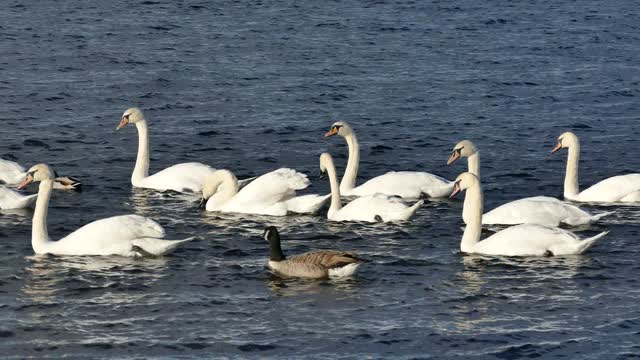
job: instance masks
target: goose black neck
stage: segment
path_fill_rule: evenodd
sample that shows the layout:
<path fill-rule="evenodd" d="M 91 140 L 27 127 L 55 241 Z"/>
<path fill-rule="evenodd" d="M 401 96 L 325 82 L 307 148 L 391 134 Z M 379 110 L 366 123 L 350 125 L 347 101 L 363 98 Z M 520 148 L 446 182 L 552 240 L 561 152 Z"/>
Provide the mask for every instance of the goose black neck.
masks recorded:
<path fill-rule="evenodd" d="M 268 234 L 268 240 L 270 244 L 270 260 L 278 262 L 286 260 L 286 258 L 282 251 L 281 246 L 279 234 L 278 235 L 277 231 L 271 230 Z"/>

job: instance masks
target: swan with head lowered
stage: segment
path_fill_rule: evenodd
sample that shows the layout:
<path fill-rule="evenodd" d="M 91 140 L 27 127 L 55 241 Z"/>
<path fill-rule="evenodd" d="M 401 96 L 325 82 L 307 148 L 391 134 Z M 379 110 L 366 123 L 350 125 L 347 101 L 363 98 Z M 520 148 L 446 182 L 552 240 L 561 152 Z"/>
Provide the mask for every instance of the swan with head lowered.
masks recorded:
<path fill-rule="evenodd" d="M 607 212 L 601 214 L 593 215 L 572 204 L 550 197 L 538 196 L 520 199 L 499 206 L 483 215 L 482 220 L 483 225 L 512 225 L 525 223 L 558 226 L 562 223 L 571 226 L 590 224 L 611 213 Z M 448 165 L 465 156 L 468 162 L 468 172 L 480 177 L 480 154 L 474 143 L 469 140 L 464 140 L 456 144 L 447 163 Z M 467 216 L 463 215 L 463 219 L 467 224 Z"/>
<path fill-rule="evenodd" d="M 15 162 L 7 160 L 0 159 L 0 184 L 5 184 L 9 186 L 18 186 L 25 177 L 26 173 L 25 168 Z M 77 178 L 68 176 L 56 176 L 54 183 L 54 189 L 73 190 L 81 190 L 82 186 L 81 182 Z"/>
<path fill-rule="evenodd" d="M 603 232 L 593 237 L 582 240 L 572 233 L 563 229 L 550 226 L 534 224 L 523 224 L 514 226 L 498 232 L 483 240 L 480 240 L 482 229 L 483 195 L 479 177 L 466 171 L 457 177 L 451 197 L 455 196 L 460 191 L 466 190 L 463 213 L 467 214 L 467 225 L 464 231 L 460 246 L 461 252 L 492 255 L 515 256 L 551 256 L 581 254 L 593 245 L 596 241 L 605 236 L 608 232 Z"/>
<path fill-rule="evenodd" d="M 447 197 L 453 187 L 453 183 L 441 177 L 426 172 L 404 171 L 394 171 L 375 177 L 356 187 L 356 181 L 359 169 L 360 153 L 359 143 L 354 131 L 348 123 L 341 121 L 333 124 L 324 138 L 338 135 L 342 136 L 347 142 L 349 153 L 347 165 L 340 184 L 340 191 L 342 196 L 363 196 L 377 194 L 375 193 L 401 197 L 405 199 L 436 198 Z"/>
<path fill-rule="evenodd" d="M 118 130 L 130 123 L 135 125 L 137 129 L 139 138 L 139 144 L 137 158 L 133 173 L 131 178 L 131 182 L 134 187 L 154 189 L 161 191 L 165 191 L 169 190 L 186 193 L 193 192 L 201 192 L 205 179 L 216 170 L 204 164 L 195 162 L 177 164 L 163 170 L 153 175 L 149 175 L 150 156 L 147 121 L 144 116 L 141 110 L 137 108 L 130 108 L 124 112 L 120 123 L 117 128 Z"/>
<path fill-rule="evenodd" d="M 320 167 L 322 174 L 327 173 L 329 178 L 331 190 L 331 201 L 327 216 L 328 220 L 337 221 L 389 222 L 406 221 L 414 216 L 417 210 L 425 201 L 421 200 L 410 206 L 405 205 L 399 198 L 382 194 L 378 194 L 359 197 L 349 203 L 343 207 L 341 201 L 341 196 L 334 164 L 331 155 L 327 153 L 323 153 L 320 157 Z"/>
<path fill-rule="evenodd" d="M 558 138 L 557 143 L 551 152 L 552 154 L 564 148 L 568 149 L 568 156 L 564 186 L 564 197 L 570 200 L 580 202 L 614 203 L 619 202 L 640 202 L 640 173 L 635 173 L 611 177 L 601 181 L 582 191 L 579 190 L 579 183 L 578 178 L 580 154 L 580 143 L 578 138 L 573 132 L 565 132 Z"/>
<path fill-rule="evenodd" d="M 203 197 L 201 205 L 205 206 L 207 211 L 212 211 L 279 216 L 285 216 L 288 212 L 299 213 L 316 213 L 328 200 L 330 195 L 308 195 L 296 196 L 296 191 L 308 187 L 310 183 L 306 175 L 289 168 L 280 168 L 257 178 L 241 189 L 235 176 L 230 170 L 220 170 L 216 171 L 206 179 L 202 192 Z"/>
<path fill-rule="evenodd" d="M 32 246 L 35 254 L 70 255 L 109 255 L 132 256 L 159 256 L 167 254 L 174 250 L 178 245 L 192 239 L 178 240 L 164 240 L 165 232 L 163 228 L 153 220 L 137 215 L 128 215 L 111 217 L 93 222 L 82 227 L 61 240 L 55 241 L 50 240 L 47 229 L 48 206 L 55 177 L 53 172 L 46 164 L 38 164 L 29 169 L 25 179 L 18 188 L 22 188 L 32 182 L 40 182 L 32 226 Z"/>
<path fill-rule="evenodd" d="M 272 226 L 265 229 L 264 236 L 270 245 L 270 257 L 268 263 L 269 267 L 273 273 L 279 276 L 289 277 L 310 278 L 344 277 L 353 275 L 361 263 L 369 262 L 352 253 L 334 250 L 319 250 L 305 253 L 287 258 L 282 251 L 280 236 L 276 227 Z"/>

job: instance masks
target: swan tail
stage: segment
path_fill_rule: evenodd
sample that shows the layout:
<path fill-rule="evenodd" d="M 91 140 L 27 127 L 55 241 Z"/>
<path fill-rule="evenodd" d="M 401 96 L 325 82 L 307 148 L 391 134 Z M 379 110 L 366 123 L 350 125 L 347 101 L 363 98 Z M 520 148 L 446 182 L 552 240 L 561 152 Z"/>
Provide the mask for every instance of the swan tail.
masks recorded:
<path fill-rule="evenodd" d="M 575 253 L 577 254 L 581 254 L 583 253 L 591 247 L 597 241 L 605 236 L 609 233 L 609 231 L 605 231 L 592 237 L 584 240 L 580 241 L 578 245 Z"/>
<path fill-rule="evenodd" d="M 174 251 L 177 247 L 183 243 L 188 242 L 196 238 L 194 237 L 196 236 L 180 240 L 166 240 L 154 238 L 145 238 L 137 239 L 133 241 L 132 251 L 136 251 L 133 248 L 136 247 L 142 251 L 137 251 L 141 256 L 146 257 L 161 256 L 169 254 Z"/>
<path fill-rule="evenodd" d="M 424 204 L 424 200 L 420 200 L 410 207 L 406 209 L 401 220 L 408 220 L 414 216 L 418 209 L 419 208 Z"/>
<path fill-rule="evenodd" d="M 360 264 L 361 263 L 351 263 L 341 267 L 329 269 L 328 273 L 330 277 L 346 277 L 354 275 L 356 271 Z"/>
<path fill-rule="evenodd" d="M 286 201 L 287 209 L 290 212 L 302 214 L 311 214 L 316 213 L 326 204 L 330 197 L 330 194 L 325 196 L 315 195 L 307 195 L 297 196 L 290 199 Z"/>
<path fill-rule="evenodd" d="M 595 215 L 591 217 L 589 223 L 594 223 L 605 217 L 614 213 L 616 212 L 614 211 L 608 211 L 610 212 L 605 212 L 598 214 Z"/>
<path fill-rule="evenodd" d="M 250 183 L 258 177 L 256 176 L 245 179 L 239 180 L 238 179 L 239 188 L 241 189 Z"/>

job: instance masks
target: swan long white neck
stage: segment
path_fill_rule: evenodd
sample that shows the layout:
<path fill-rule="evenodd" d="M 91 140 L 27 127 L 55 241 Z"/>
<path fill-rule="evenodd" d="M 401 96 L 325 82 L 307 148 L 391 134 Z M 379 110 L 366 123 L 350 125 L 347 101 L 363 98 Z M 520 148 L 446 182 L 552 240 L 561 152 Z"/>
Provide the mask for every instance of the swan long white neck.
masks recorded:
<path fill-rule="evenodd" d="M 45 180 L 40 183 L 32 224 L 32 247 L 35 253 L 38 254 L 46 253 L 46 249 L 50 244 L 51 242 L 48 235 L 47 226 L 47 222 L 48 208 L 51 194 L 53 187 L 53 180 Z"/>
<path fill-rule="evenodd" d="M 344 175 L 340 184 L 340 191 L 344 193 L 348 192 L 355 188 L 359 167 L 360 157 L 360 153 L 359 144 L 357 138 L 353 130 L 344 137 L 348 145 L 349 154 L 348 155 L 348 160 Z"/>
<path fill-rule="evenodd" d="M 341 200 L 340 195 L 340 188 L 338 183 L 336 171 L 334 166 L 333 161 L 329 161 L 326 165 L 326 170 L 328 174 L 330 183 L 331 193 L 331 203 L 327 215 L 329 219 L 338 211 L 342 208 Z"/>
<path fill-rule="evenodd" d="M 578 178 L 579 174 L 580 147 L 580 143 L 576 140 L 576 142 L 569 147 L 568 152 L 568 156 L 565 179 L 564 184 L 564 197 L 570 199 L 576 196 L 579 192 L 579 182 Z"/>
<path fill-rule="evenodd" d="M 137 158 L 134 170 L 131 179 L 133 185 L 136 186 L 144 179 L 149 176 L 149 169 L 150 159 L 149 150 L 148 131 L 148 127 L 145 119 L 142 120 L 135 123 L 139 137 L 139 144 Z"/>
<path fill-rule="evenodd" d="M 479 178 L 480 178 L 480 157 L 479 152 L 475 152 L 475 153 L 468 157 L 468 172 L 469 172 L 475 175 Z"/>
<path fill-rule="evenodd" d="M 466 190 L 463 212 L 468 216 L 466 227 L 460 245 L 460 251 L 468 253 L 473 253 L 476 244 L 480 241 L 482 226 L 483 202 L 483 193 L 480 182 Z"/>

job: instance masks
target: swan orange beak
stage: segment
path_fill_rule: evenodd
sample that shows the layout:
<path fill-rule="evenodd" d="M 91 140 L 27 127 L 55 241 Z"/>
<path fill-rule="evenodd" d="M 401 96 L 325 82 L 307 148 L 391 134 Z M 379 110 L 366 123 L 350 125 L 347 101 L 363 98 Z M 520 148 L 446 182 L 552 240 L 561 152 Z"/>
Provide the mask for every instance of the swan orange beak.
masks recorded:
<path fill-rule="evenodd" d="M 454 150 L 452 154 L 448 160 L 447 163 L 448 166 L 457 160 L 461 157 L 461 155 L 459 151 Z"/>
<path fill-rule="evenodd" d="M 558 142 L 555 147 L 551 150 L 551 154 L 552 154 L 558 151 L 562 148 L 562 146 L 561 142 Z"/>
<path fill-rule="evenodd" d="M 24 181 L 21 183 L 20 184 L 17 189 L 19 190 L 22 189 L 32 182 L 33 182 L 34 179 L 32 175 L 28 173 Z"/>
<path fill-rule="evenodd" d="M 128 117 L 123 117 L 119 125 L 118 125 L 116 130 L 118 130 L 122 128 L 128 124 L 129 122 L 129 121 Z"/>
<path fill-rule="evenodd" d="M 338 132 L 338 128 L 334 126 L 324 135 L 325 138 L 330 137 L 337 134 Z"/>
<path fill-rule="evenodd" d="M 455 195 L 461 191 L 460 184 L 459 186 L 459 181 L 454 184 L 454 188 L 449 198 L 453 198 Z"/>

